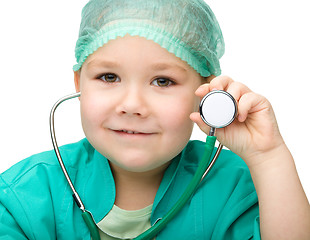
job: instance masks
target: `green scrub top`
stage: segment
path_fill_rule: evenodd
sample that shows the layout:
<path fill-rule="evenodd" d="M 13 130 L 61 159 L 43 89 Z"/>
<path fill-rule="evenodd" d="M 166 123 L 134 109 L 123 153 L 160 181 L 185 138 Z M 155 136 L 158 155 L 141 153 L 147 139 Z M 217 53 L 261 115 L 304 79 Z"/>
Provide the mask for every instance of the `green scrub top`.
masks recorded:
<path fill-rule="evenodd" d="M 0 240 L 16 239 L 47 240 L 51 239 L 80 240 L 90 239 L 90 235 L 81 215 L 81 211 L 74 203 L 70 189 L 61 170 L 54 152 L 48 151 L 30 157 L 18 163 L 0 175 Z M 168 225 L 157 235 L 156 240 L 187 239 L 211 239 L 216 240 L 227 239 L 231 240 L 260 239 L 258 201 L 256 192 L 248 169 L 243 160 L 229 150 L 223 150 L 219 158 L 192 198 Z M 112 208 L 115 200 L 115 187 L 112 173 L 107 159 L 95 150 L 85 138 L 79 142 L 63 146 L 60 149 L 64 162 L 75 187 L 88 210 L 92 212 L 96 223 L 100 222 Z M 153 204 L 151 219 L 152 225 L 166 214 L 179 198 L 183 192 L 193 176 L 204 150 L 204 143 L 199 141 L 190 141 L 181 153 L 172 160 L 164 175 Z"/>

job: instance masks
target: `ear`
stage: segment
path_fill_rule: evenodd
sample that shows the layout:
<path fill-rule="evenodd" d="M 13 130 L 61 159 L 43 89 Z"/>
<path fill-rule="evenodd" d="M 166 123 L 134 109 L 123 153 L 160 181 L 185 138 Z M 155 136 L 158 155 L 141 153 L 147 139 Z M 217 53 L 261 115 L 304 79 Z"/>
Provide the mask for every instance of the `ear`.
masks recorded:
<path fill-rule="evenodd" d="M 76 71 L 74 71 L 74 81 L 76 92 L 80 92 L 80 70 Z"/>

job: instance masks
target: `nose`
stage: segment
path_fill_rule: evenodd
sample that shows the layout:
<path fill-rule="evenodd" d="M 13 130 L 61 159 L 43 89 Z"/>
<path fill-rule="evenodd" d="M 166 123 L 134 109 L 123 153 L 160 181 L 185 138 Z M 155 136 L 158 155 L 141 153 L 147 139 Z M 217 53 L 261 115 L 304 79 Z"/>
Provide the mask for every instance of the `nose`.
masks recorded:
<path fill-rule="evenodd" d="M 123 94 L 121 94 L 119 104 L 116 108 L 116 112 L 121 115 L 135 116 L 144 117 L 148 116 L 149 112 L 149 109 L 147 105 L 146 98 L 145 94 L 142 89 L 133 86 L 131 87 L 127 86 L 127 88 L 123 90 Z"/>

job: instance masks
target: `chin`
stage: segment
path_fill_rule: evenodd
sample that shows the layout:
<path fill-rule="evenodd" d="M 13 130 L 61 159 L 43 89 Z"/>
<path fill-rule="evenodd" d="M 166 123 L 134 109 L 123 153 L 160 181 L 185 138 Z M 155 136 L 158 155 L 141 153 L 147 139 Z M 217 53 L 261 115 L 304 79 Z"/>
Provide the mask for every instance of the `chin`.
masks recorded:
<path fill-rule="evenodd" d="M 136 157 L 137 158 L 132 157 L 128 158 L 128 156 L 125 160 L 121 161 L 120 160 L 119 158 L 116 162 L 116 160 L 109 160 L 113 165 L 117 165 L 120 168 L 126 171 L 131 172 L 136 172 L 138 173 L 151 171 L 155 169 L 159 168 L 164 165 L 168 164 L 167 161 L 165 162 L 147 159 L 146 158 Z"/>

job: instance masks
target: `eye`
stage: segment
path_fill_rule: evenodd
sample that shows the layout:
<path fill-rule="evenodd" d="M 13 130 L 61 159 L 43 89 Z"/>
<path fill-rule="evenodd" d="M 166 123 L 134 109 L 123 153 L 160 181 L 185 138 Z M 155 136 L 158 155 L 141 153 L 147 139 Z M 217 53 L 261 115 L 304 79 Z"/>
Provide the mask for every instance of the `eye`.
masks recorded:
<path fill-rule="evenodd" d="M 156 85 L 154 86 L 163 87 L 167 87 L 175 83 L 171 80 L 167 78 L 159 78 L 155 79 L 153 82 L 152 80 L 152 84 Z"/>
<path fill-rule="evenodd" d="M 109 83 L 120 82 L 120 80 L 118 76 L 112 73 L 108 73 L 104 74 L 100 76 L 99 75 L 99 79 L 103 80 L 105 82 Z"/>

